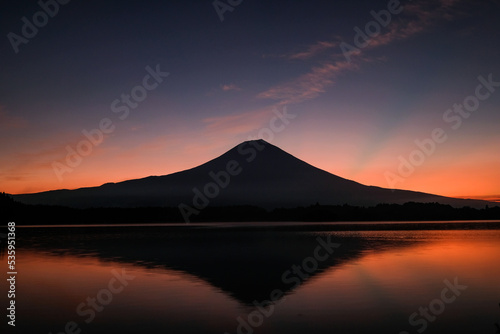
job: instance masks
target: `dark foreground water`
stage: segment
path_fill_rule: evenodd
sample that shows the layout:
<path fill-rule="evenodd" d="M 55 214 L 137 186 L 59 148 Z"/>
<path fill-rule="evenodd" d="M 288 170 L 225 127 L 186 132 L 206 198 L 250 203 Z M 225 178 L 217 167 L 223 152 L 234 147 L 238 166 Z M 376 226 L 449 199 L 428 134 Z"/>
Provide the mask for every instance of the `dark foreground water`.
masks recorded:
<path fill-rule="evenodd" d="M 26 228 L 17 228 L 16 270 L 16 327 L 7 326 L 7 256 L 5 247 L 0 253 L 2 268 L 2 328 L 11 333 L 304 333 L 497 333 L 496 323 L 500 323 L 500 229 L 446 230 L 435 229 L 422 231 L 414 228 L 402 232 L 389 228 L 377 231 L 333 231 L 328 228 L 314 227 L 285 229 L 242 227 L 235 225 L 212 224 L 204 226 L 145 226 Z"/>

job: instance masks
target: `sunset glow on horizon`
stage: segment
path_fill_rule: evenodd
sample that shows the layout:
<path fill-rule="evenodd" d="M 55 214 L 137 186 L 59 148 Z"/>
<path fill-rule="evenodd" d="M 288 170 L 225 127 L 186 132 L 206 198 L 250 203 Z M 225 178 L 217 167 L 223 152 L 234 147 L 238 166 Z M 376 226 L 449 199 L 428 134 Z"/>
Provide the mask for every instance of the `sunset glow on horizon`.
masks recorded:
<path fill-rule="evenodd" d="M 19 44 L 17 54 L 9 38 L 4 38 L 0 48 L 3 57 L 0 97 L 0 192 L 16 194 L 96 186 L 154 175 L 165 175 L 192 168 L 217 157 L 246 140 L 261 138 L 306 162 L 341 177 L 367 185 L 417 191 L 453 197 L 500 201 L 500 47 L 494 41 L 499 27 L 497 1 L 452 0 L 408 2 L 390 1 L 360 1 L 355 4 L 277 1 L 272 3 L 245 1 L 223 14 L 223 22 L 210 1 L 191 4 L 180 2 L 70 2 L 59 9 L 28 43 Z M 23 16 L 30 20 L 40 8 L 35 0 L 3 5 L 1 34 L 22 34 Z M 363 40 L 358 30 L 369 37 L 363 45 L 356 42 Z"/>

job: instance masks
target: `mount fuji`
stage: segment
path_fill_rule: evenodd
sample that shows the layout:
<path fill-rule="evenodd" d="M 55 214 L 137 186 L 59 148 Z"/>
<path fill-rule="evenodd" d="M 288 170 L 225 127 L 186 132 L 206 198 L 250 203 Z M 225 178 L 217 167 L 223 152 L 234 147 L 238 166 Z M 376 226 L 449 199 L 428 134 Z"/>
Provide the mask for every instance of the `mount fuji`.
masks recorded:
<path fill-rule="evenodd" d="M 188 210 L 211 206 L 251 205 L 267 208 L 307 206 L 317 203 L 324 205 L 341 205 L 372 206 L 383 203 L 402 204 L 408 202 L 433 202 L 459 207 L 468 206 L 478 208 L 499 204 L 485 201 L 453 198 L 419 192 L 389 189 L 373 186 L 367 186 L 335 175 L 311 165 L 297 158 L 264 140 L 254 140 L 243 142 L 220 156 L 197 167 L 163 176 L 152 176 L 115 183 L 107 183 L 100 186 L 83 188 L 72 190 L 58 190 L 27 194 L 13 195 L 15 200 L 28 204 L 60 205 L 77 208 L 102 207 L 169 207 L 180 206 Z"/>

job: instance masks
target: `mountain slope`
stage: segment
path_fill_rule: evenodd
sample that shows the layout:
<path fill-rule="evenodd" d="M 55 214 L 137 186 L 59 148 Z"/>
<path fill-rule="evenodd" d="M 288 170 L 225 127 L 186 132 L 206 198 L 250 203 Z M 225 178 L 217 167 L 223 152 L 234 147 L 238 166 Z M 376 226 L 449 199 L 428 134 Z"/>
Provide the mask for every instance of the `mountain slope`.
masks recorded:
<path fill-rule="evenodd" d="M 457 207 L 462 206 L 483 207 L 487 204 L 493 204 L 484 201 L 449 198 L 425 193 L 366 186 L 356 182 L 342 178 L 310 165 L 305 162 L 262 140 L 243 142 L 219 157 L 192 169 L 163 176 L 155 176 L 115 183 L 108 183 L 98 187 L 82 188 L 74 190 L 59 190 L 30 194 L 14 195 L 16 200 L 29 204 L 40 204 L 61 205 L 80 208 L 93 207 L 177 206 L 182 203 L 191 207 L 199 209 L 206 206 L 247 205 L 255 205 L 268 208 L 310 205 L 315 203 L 328 204 L 375 205 L 381 203 L 436 202 Z"/>

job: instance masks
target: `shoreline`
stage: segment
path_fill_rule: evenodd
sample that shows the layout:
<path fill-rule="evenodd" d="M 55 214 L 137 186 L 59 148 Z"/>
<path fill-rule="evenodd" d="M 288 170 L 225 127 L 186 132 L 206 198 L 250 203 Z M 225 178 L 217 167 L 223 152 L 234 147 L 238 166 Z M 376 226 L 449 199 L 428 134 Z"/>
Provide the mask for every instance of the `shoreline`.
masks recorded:
<path fill-rule="evenodd" d="M 147 228 L 156 227 L 169 228 L 177 230 L 200 229 L 231 229 L 255 231 L 261 230 L 274 231 L 366 231 L 393 230 L 488 230 L 500 230 L 500 220 L 451 220 L 449 221 L 367 221 L 345 222 L 224 222 L 216 223 L 212 222 L 184 223 L 166 223 L 124 224 L 84 224 L 32 225 L 21 225 L 17 226 L 24 229 L 41 228 Z"/>

